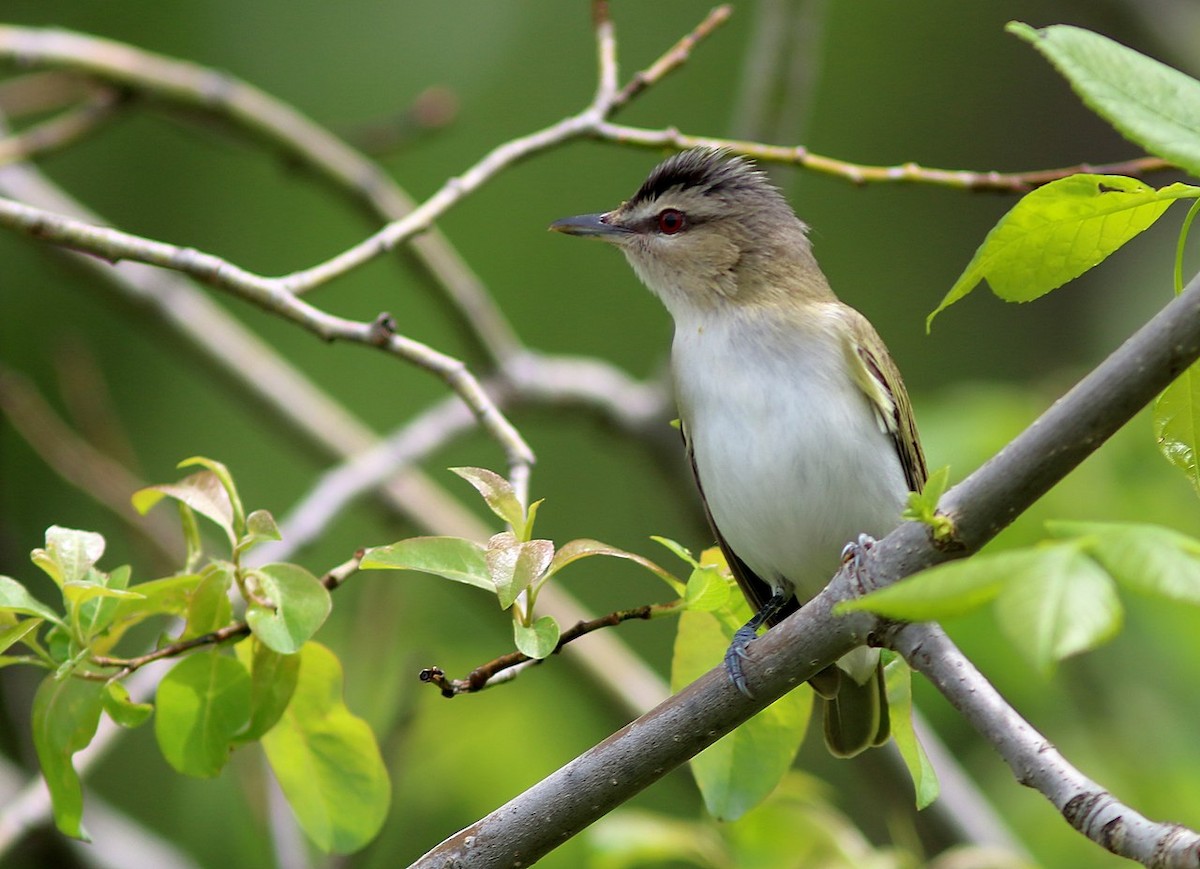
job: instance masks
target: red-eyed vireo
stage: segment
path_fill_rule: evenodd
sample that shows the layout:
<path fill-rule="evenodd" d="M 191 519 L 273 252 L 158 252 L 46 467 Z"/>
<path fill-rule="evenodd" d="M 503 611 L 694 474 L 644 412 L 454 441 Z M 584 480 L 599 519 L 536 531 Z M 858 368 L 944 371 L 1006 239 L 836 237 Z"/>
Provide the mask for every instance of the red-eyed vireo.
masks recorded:
<path fill-rule="evenodd" d="M 779 191 L 750 162 L 716 150 L 696 149 L 674 155 L 654 169 L 632 198 L 610 212 L 561 219 L 550 229 L 611 242 L 621 249 L 639 277 L 663 302 L 675 321 L 671 363 L 685 443 L 710 522 L 738 582 L 757 614 L 736 636 L 725 661 L 735 684 L 746 692 L 741 660 L 760 626 L 775 624 L 820 590 L 837 570 L 843 547 L 863 534 L 882 536 L 898 525 L 907 493 L 924 485 L 926 469 L 904 384 L 880 336 L 860 313 L 836 299 L 813 256 L 805 227 Z M 825 740 L 835 754 L 849 756 L 886 741 L 890 729 L 878 651 L 860 647 L 812 681 L 825 703 Z"/>

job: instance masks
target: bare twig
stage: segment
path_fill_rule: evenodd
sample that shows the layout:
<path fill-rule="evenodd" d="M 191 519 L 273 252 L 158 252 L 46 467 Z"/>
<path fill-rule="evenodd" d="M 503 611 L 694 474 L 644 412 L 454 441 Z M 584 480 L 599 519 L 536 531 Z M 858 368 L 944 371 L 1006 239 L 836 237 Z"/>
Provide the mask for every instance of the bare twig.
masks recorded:
<path fill-rule="evenodd" d="M 116 116 L 123 99 L 117 91 L 100 91 L 83 103 L 51 119 L 27 128 L 19 133 L 10 135 L 0 140 L 0 165 L 27 159 L 63 148 L 73 144 Z"/>
<path fill-rule="evenodd" d="M 439 688 L 444 697 L 451 698 L 460 694 L 478 692 L 496 683 L 500 674 L 526 662 L 541 663 L 541 659 L 533 659 L 521 652 L 513 651 L 477 667 L 463 679 L 448 679 L 442 669 L 436 666 L 421 670 L 420 681 L 432 684 Z M 596 630 L 614 626 L 630 620 L 648 620 L 665 614 L 677 608 L 677 601 L 666 604 L 646 605 L 630 609 L 617 611 L 586 621 L 580 621 L 562 633 L 552 654 L 557 654 L 568 644 Z"/>
<path fill-rule="evenodd" d="M 794 615 L 756 641 L 746 667 L 753 700 L 734 688 L 721 666 L 497 810 L 446 840 L 412 865 L 413 869 L 469 864 L 475 869 L 518 866 L 533 862 L 682 763 L 855 646 L 888 639 L 890 627 L 863 613 L 834 616 L 835 604 L 943 561 L 976 551 L 1097 448 L 1200 356 L 1200 279 L 1195 277 L 1187 289 L 989 462 L 945 495 L 941 504 L 956 525 L 956 546 L 935 543 L 927 526 L 907 521 L 868 551 L 859 565 L 844 566 L 827 588 Z M 1098 843 L 1118 853 L 1159 867 L 1200 867 L 1200 835 L 1182 828 L 1140 823 L 1140 816 L 1104 797 L 1100 828 L 1092 820 L 1096 803 L 1068 804 L 1080 827 L 1099 834 Z M 1042 740 L 1035 738 L 1033 750 L 1038 762 L 1056 768 L 1033 778 L 1087 782 L 1079 772 L 1037 750 Z M 986 738 L 1004 738 L 1009 731 L 993 732 L 991 712 L 978 718 Z M 1128 824 L 1113 824 L 1118 817 L 1132 819 Z M 1018 722 L 1006 714 L 1000 721 Z"/>
<path fill-rule="evenodd" d="M 889 642 L 915 669 L 927 677 L 950 702 L 992 744 L 1011 769 L 1018 782 L 1042 792 L 1074 829 L 1114 853 L 1153 867 L 1200 867 L 1200 835 L 1180 825 L 1150 821 L 1073 767 L 1052 744 L 1017 713 L 936 624 L 912 624 L 899 628 Z"/>
<path fill-rule="evenodd" d="M 100 668 L 117 668 L 117 674 L 106 673 L 101 675 L 104 680 L 122 679 L 143 667 L 154 662 L 179 656 L 197 648 L 218 645 L 250 634 L 250 626 L 244 621 L 238 621 L 208 633 L 164 645 L 146 654 L 128 658 L 93 655 L 87 659 L 90 665 Z M 321 579 L 322 584 L 332 592 L 358 570 L 361 552 L 327 572 Z"/>
<path fill-rule="evenodd" d="M 1156 157 L 1142 157 L 1106 164 L 1080 164 L 1070 167 L 1014 172 L 954 170 L 925 167 L 913 162 L 887 166 L 854 163 L 814 153 L 803 146 L 770 145 L 751 141 L 687 134 L 674 128 L 652 129 L 622 125 L 604 121 L 596 125 L 593 136 L 618 143 L 658 149 L 669 148 L 681 150 L 696 147 L 720 148 L 765 162 L 797 165 L 812 171 L 837 177 L 856 184 L 879 183 L 916 183 L 984 192 L 1021 193 L 1058 179 L 1082 172 L 1138 176 L 1173 168 L 1173 164 Z"/>
<path fill-rule="evenodd" d="M 611 107 L 614 111 L 624 106 L 647 88 L 655 84 L 667 75 L 682 66 L 689 58 L 693 48 L 713 33 L 717 28 L 726 23 L 733 13 L 732 7 L 726 3 L 713 9 L 700 24 L 682 38 L 648 67 L 634 74 L 626 84 L 611 100 Z"/>
<path fill-rule="evenodd" d="M 393 332 L 380 332 L 377 324 L 355 321 L 328 314 L 289 292 L 278 281 L 258 276 L 210 254 L 88 224 L 6 198 L 0 198 L 0 224 L 40 239 L 111 261 L 131 260 L 176 270 L 236 295 L 301 326 L 324 340 L 344 340 L 378 348 L 439 376 L 469 406 L 483 428 L 503 446 L 512 477 L 526 475 L 534 457 L 528 445 L 461 362 L 422 343 Z"/>

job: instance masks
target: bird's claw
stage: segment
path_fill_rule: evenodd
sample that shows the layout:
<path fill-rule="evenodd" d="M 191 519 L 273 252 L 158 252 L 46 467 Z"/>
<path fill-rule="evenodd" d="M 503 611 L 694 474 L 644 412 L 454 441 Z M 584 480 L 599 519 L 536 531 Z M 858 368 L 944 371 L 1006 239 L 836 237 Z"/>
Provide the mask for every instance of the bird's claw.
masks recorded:
<path fill-rule="evenodd" d="M 748 647 L 757 636 L 757 628 L 747 625 L 736 631 L 725 655 L 724 664 L 731 681 L 738 691 L 748 698 L 753 699 L 753 694 L 748 687 L 743 668 L 743 660 L 749 658 Z"/>

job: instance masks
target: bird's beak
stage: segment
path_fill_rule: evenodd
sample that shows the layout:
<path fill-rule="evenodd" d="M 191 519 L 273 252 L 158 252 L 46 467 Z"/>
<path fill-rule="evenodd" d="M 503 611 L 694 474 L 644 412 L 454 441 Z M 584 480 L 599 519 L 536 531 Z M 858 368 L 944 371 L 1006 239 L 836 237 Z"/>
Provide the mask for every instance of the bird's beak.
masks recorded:
<path fill-rule="evenodd" d="M 605 220 L 612 213 L 600 213 L 575 216 L 560 219 L 550 224 L 549 230 L 575 236 L 595 238 L 606 241 L 616 241 L 629 234 L 630 230 L 622 226 L 609 223 Z"/>

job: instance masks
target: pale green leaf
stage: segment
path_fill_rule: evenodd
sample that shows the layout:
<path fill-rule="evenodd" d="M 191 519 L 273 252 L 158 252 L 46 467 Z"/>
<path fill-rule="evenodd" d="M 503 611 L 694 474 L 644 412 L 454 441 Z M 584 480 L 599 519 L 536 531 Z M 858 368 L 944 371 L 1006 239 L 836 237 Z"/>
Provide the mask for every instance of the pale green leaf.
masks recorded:
<path fill-rule="evenodd" d="M 0 653 L 4 653 L 14 645 L 23 641 L 26 636 L 33 632 L 43 624 L 45 620 L 36 617 L 17 620 L 10 613 L 9 618 L 5 618 L 2 622 L 4 626 L 0 631 Z"/>
<path fill-rule="evenodd" d="M 56 827 L 66 835 L 87 840 L 82 826 L 82 786 L 72 764 L 72 756 L 89 744 L 96 731 L 102 706 L 104 683 L 70 677 L 59 679 L 47 675 L 43 680 L 34 697 L 32 712 L 32 725 L 34 745 L 50 795 Z"/>
<path fill-rule="evenodd" d="M 234 509 L 227 490 L 218 475 L 208 469 L 189 475 L 177 483 L 155 485 L 138 490 L 132 497 L 133 506 L 143 515 L 165 497 L 176 499 L 191 509 L 211 520 L 223 530 L 231 546 L 236 545 L 236 535 L 234 526 L 235 516 Z"/>
<path fill-rule="evenodd" d="M 425 572 L 494 592 L 494 588 L 482 545 L 461 537 L 412 537 L 393 544 L 366 549 L 360 564 L 361 569 L 401 569 Z"/>
<path fill-rule="evenodd" d="M 1109 175 L 1077 174 L 1044 185 L 1025 195 L 992 229 L 960 277 L 927 320 L 927 325 L 943 310 L 963 297 L 985 279 L 995 294 L 1006 301 L 1027 302 L 1037 298 L 1086 272 L 1154 223 L 1174 200 L 1200 197 L 1200 189 L 1179 182 L 1157 190 L 1133 178 Z"/>
<path fill-rule="evenodd" d="M 911 682 L 911 670 L 906 662 L 897 655 L 890 655 L 884 670 L 891 731 L 892 736 L 908 770 L 914 786 L 916 809 L 922 810 L 931 804 L 939 796 L 940 788 L 936 773 L 915 732 L 913 720 L 914 711 Z"/>
<path fill-rule="evenodd" d="M 510 526 L 517 537 L 522 540 L 527 539 L 526 516 L 513 487 L 505 478 L 488 469 L 473 467 L 455 467 L 448 469 L 468 482 L 478 491 L 494 514 Z"/>
<path fill-rule="evenodd" d="M 260 509 L 249 514 L 246 519 L 246 532 L 239 545 L 241 551 L 245 551 L 260 542 L 281 540 L 281 534 L 273 516 L 268 510 Z"/>
<path fill-rule="evenodd" d="M 689 578 L 683 598 L 685 605 L 688 610 L 709 612 L 720 609 L 728 604 L 731 591 L 730 583 L 715 566 L 695 568 Z"/>
<path fill-rule="evenodd" d="M 553 542 L 546 540 L 520 541 L 510 532 L 501 532 L 490 539 L 485 558 L 501 609 L 508 609 L 522 592 L 543 575 L 554 554 Z"/>
<path fill-rule="evenodd" d="M 21 583 L 10 577 L 0 575 L 0 609 L 38 617 L 57 624 L 62 624 L 62 619 L 58 614 L 32 596 Z"/>
<path fill-rule="evenodd" d="M 1007 583 L 1023 576 L 1037 577 L 1046 566 L 1049 550 L 1034 548 L 979 555 L 966 559 L 944 563 L 916 574 L 897 583 L 854 600 L 838 604 L 834 611 L 840 613 L 863 610 L 887 617 L 910 621 L 935 621 L 964 615 L 992 601 Z"/>
<path fill-rule="evenodd" d="M 1200 541 L 1177 531 L 1159 526 L 1133 523 L 1058 522 L 1047 523 L 1048 530 L 1057 536 L 1085 538 L 1081 545 L 1121 585 L 1139 593 L 1157 596 L 1193 605 L 1200 605 Z"/>
<path fill-rule="evenodd" d="M 264 750 L 283 791 L 305 833 L 324 852 L 347 853 L 359 850 L 377 835 L 387 817 L 391 790 L 387 772 L 371 729 L 363 720 L 353 715 L 343 702 L 342 668 L 334 653 L 317 643 L 308 643 L 302 648 L 299 678 L 291 701 L 279 722 L 261 738 Z"/>
<path fill-rule="evenodd" d="M 127 689 L 122 683 L 114 681 L 105 683 L 105 691 L 103 695 L 103 709 L 113 721 L 120 726 L 128 728 L 137 727 L 146 722 L 153 712 L 154 706 L 149 703 L 137 703 L 132 700 Z"/>
<path fill-rule="evenodd" d="M 769 796 L 789 769 L 806 730 L 812 707 L 812 690 L 803 684 L 693 758 L 689 764 L 710 814 L 721 820 L 734 821 Z M 734 629 L 732 623 L 726 624 L 711 612 L 685 611 L 680 616 L 672 660 L 671 691 L 677 691 L 721 663 Z"/>
<path fill-rule="evenodd" d="M 238 658 L 251 674 L 251 710 L 248 725 L 236 736 L 239 742 L 257 741 L 278 722 L 291 700 L 298 681 L 301 658 L 299 654 L 282 655 L 251 636 L 237 643 L 234 648 Z"/>
<path fill-rule="evenodd" d="M 1157 399 L 1154 406 L 1153 424 L 1154 434 L 1159 449 L 1167 460 L 1184 474 L 1196 492 L 1200 495 L 1200 469 L 1197 464 L 1197 451 L 1200 440 L 1200 363 L 1194 363 L 1181 374 Z"/>
<path fill-rule="evenodd" d="M 156 698 L 155 733 L 160 750 L 169 764 L 180 773 L 199 777 L 214 777 L 220 772 L 229 756 L 236 734 L 248 724 L 250 709 L 250 678 L 244 666 L 237 660 L 214 649 L 194 654 L 177 663 L 160 681 Z"/>
<path fill-rule="evenodd" d="M 190 595 L 186 612 L 185 625 L 180 640 L 204 635 L 227 625 L 232 619 L 232 607 L 229 597 L 229 592 L 234 580 L 232 566 L 222 562 L 216 562 L 206 567 Z"/>
<path fill-rule="evenodd" d="M 1107 120 L 1123 135 L 1150 153 L 1164 158 L 1195 175 L 1200 174 L 1200 81 L 1094 32 L 1067 25 L 1056 25 L 1038 30 L 1018 22 L 1011 22 L 1007 30 L 1033 45 L 1063 74 L 1088 107 Z"/>
<path fill-rule="evenodd" d="M 226 465 L 218 461 L 202 456 L 194 456 L 185 459 L 178 463 L 176 467 L 181 468 L 198 466 L 206 469 L 216 476 L 227 495 L 232 512 L 233 531 L 237 534 L 243 532 L 245 525 L 245 515 L 241 500 L 232 476 Z"/>
<path fill-rule="evenodd" d="M 102 556 L 105 549 L 105 541 L 102 535 L 92 532 L 52 526 L 45 531 L 45 549 L 35 549 L 31 555 L 33 562 L 51 576 L 60 586 L 65 583 L 84 579 Z"/>
<path fill-rule="evenodd" d="M 1111 638 L 1121 627 L 1123 612 L 1113 581 L 1105 571 L 1076 545 L 1064 544 L 1035 550 L 1040 554 L 1039 568 L 1016 575 L 1005 585 L 996 601 L 996 613 L 1001 629 L 1034 666 L 1046 675 L 1059 660 L 1095 647 Z"/>
<path fill-rule="evenodd" d="M 252 574 L 258 581 L 261 594 L 270 601 L 271 607 L 252 602 L 247 606 L 246 620 L 255 636 L 273 650 L 282 654 L 292 654 L 311 638 L 324 622 L 333 606 L 328 589 L 312 574 L 298 565 L 286 563 L 275 563 L 256 568 Z"/>
<path fill-rule="evenodd" d="M 560 636 L 560 629 L 553 617 L 546 615 L 536 619 L 530 627 L 514 621 L 514 639 L 517 649 L 524 654 L 531 658 L 540 660 L 553 653 L 557 647 Z"/>
<path fill-rule="evenodd" d="M 545 574 L 548 578 L 570 564 L 584 558 L 595 556 L 604 556 L 630 560 L 651 572 L 668 583 L 677 594 L 682 594 L 684 586 L 679 580 L 654 562 L 642 556 L 593 539 L 576 539 L 563 544 L 555 554 Z"/>
<path fill-rule="evenodd" d="M 699 566 L 697 561 L 693 556 L 690 550 L 673 540 L 664 537 L 651 535 L 650 539 L 666 548 L 673 554 L 693 567 Z"/>

